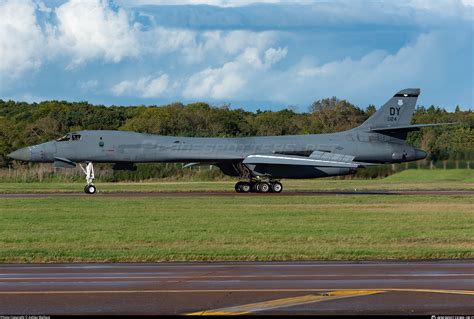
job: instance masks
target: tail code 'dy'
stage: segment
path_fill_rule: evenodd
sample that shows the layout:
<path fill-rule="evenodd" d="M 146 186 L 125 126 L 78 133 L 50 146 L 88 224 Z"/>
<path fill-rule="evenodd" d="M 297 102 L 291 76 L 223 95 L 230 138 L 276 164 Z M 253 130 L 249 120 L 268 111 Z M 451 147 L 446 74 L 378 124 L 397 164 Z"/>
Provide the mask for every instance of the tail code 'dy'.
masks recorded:
<path fill-rule="evenodd" d="M 361 127 L 368 128 L 376 128 L 393 127 L 405 125 L 409 125 L 413 115 L 417 99 L 420 93 L 420 89 L 414 88 L 401 90 L 391 98 L 374 114 L 361 125 Z"/>

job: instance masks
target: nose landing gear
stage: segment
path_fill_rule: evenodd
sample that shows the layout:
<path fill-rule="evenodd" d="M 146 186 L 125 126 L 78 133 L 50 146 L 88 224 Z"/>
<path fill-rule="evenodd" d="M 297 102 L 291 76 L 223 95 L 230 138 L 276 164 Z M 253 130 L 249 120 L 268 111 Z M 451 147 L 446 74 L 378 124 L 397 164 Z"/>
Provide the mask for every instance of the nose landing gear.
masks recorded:
<path fill-rule="evenodd" d="M 80 163 L 79 165 L 80 167 L 86 176 L 86 181 L 87 185 L 84 188 L 84 192 L 87 194 L 95 194 L 96 192 L 96 188 L 93 184 L 93 181 L 95 177 L 94 174 L 94 170 L 92 162 L 88 162 L 85 169 L 83 167 Z"/>
<path fill-rule="evenodd" d="M 257 181 L 244 182 L 240 181 L 235 184 L 235 188 L 236 192 L 241 193 L 257 192 L 262 193 L 278 193 L 282 192 L 283 188 L 282 184 L 277 181 L 268 181 L 268 182 L 256 180 Z"/>

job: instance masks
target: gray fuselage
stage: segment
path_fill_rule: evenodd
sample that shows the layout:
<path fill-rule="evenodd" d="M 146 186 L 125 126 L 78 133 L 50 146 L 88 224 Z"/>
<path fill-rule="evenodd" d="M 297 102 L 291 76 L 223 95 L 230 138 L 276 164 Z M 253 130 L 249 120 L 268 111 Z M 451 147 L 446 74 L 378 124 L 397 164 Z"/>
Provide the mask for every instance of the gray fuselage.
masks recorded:
<path fill-rule="evenodd" d="M 427 126 L 432 126 L 438 124 L 410 124 L 420 90 L 409 88 L 397 92 L 376 112 L 357 128 L 341 132 L 328 134 L 228 138 L 214 137 L 210 138 L 165 136 L 132 132 L 99 130 L 73 132 L 60 139 L 24 148 L 8 154 L 11 158 L 24 161 L 43 162 L 54 162 L 55 167 L 75 167 L 77 162 L 114 163 L 114 169 L 130 169 L 135 163 L 178 162 L 194 164 L 206 163 L 218 166 L 224 174 L 246 178 L 311 178 L 352 174 L 357 168 L 375 164 L 408 162 L 422 159 L 427 156 L 426 152 L 414 148 L 406 143 L 408 132 L 415 131 Z"/>
<path fill-rule="evenodd" d="M 75 162 L 119 163 L 124 162 L 136 163 L 159 162 L 202 162 L 241 161 L 247 156 L 253 154 L 272 154 L 276 153 L 300 155 L 320 151 L 354 155 L 356 161 L 372 163 L 396 163 L 420 159 L 421 154 L 417 154 L 418 150 L 399 139 L 376 133 L 365 133 L 356 130 L 327 134 L 256 137 L 228 138 L 208 138 L 163 136 L 122 131 L 101 131 L 82 131 L 75 133 L 81 137 L 77 140 L 52 141 L 29 147 L 32 161 L 41 162 L 52 162 L 57 158 L 66 158 Z M 402 158 L 396 154 L 406 154 Z"/>
<path fill-rule="evenodd" d="M 207 138 L 163 136 L 122 131 L 81 131 L 68 134 L 65 138 L 33 146 L 27 148 L 29 153 L 30 160 L 36 162 L 54 162 L 60 159 L 77 162 L 114 163 L 122 164 L 167 162 L 206 163 L 216 164 L 226 175 L 240 176 L 231 163 L 239 163 L 248 156 L 254 154 L 279 154 L 308 156 L 315 151 L 329 152 L 354 156 L 354 161 L 370 163 L 397 163 L 415 160 L 426 157 L 426 153 L 406 144 L 404 140 L 377 133 L 363 132 L 360 128 L 329 134 L 228 138 Z M 267 175 L 277 178 L 310 178 L 354 174 L 354 169 L 325 167 L 278 165 L 258 165 L 252 168 L 256 174 Z"/>

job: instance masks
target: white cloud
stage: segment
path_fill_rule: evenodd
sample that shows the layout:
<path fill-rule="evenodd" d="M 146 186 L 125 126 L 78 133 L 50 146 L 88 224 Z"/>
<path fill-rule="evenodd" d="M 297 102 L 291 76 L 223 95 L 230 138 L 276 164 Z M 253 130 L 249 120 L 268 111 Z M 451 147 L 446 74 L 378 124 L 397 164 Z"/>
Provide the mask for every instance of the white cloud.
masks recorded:
<path fill-rule="evenodd" d="M 415 13 L 414 18 L 419 21 L 429 21 L 434 24 L 442 24 L 446 22 L 443 18 L 452 18 L 457 24 L 462 19 L 474 21 L 474 14 L 473 10 L 474 2 L 473 0 L 454 0 L 450 1 L 436 0 L 410 0 L 405 4 Z"/>
<path fill-rule="evenodd" d="M 197 32 L 191 30 L 181 29 L 173 29 L 160 27 L 156 27 L 150 31 L 144 32 L 141 35 L 143 46 L 147 48 L 149 53 L 161 55 L 180 50 L 187 47 L 191 47 L 196 45 L 196 38 Z"/>
<path fill-rule="evenodd" d="M 29 71 L 38 69 L 42 64 L 44 36 L 35 16 L 36 5 L 29 1 L 12 1 L 0 1 L 0 77 L 9 78 L 17 78 Z"/>
<path fill-rule="evenodd" d="M 194 30 L 157 27 L 151 30 L 141 33 L 142 48 L 146 53 L 158 56 L 173 53 L 178 53 L 177 58 L 182 58 L 186 63 L 191 64 L 200 63 L 206 60 L 215 60 L 217 61 L 226 60 L 239 54 L 249 47 L 254 47 L 260 50 L 264 50 L 277 41 L 279 33 L 274 31 L 267 31 L 257 32 L 237 30 L 235 31 L 205 31 L 199 32 Z"/>
<path fill-rule="evenodd" d="M 262 7 L 230 8 L 187 8 L 189 19 L 180 24 L 180 16 L 176 19 L 178 27 L 164 27 L 150 9 L 150 20 L 137 17 L 145 8 L 127 10 L 114 7 L 113 2 L 105 0 L 70 0 L 55 8 L 49 8 L 39 0 L 0 0 L 0 92 L 5 96 L 12 95 L 6 88 L 18 82 L 18 87 L 34 87 L 38 82 L 24 79 L 39 70 L 52 83 L 66 77 L 80 75 L 83 70 L 69 70 L 79 65 L 83 66 L 87 75 L 85 82 L 75 81 L 62 81 L 83 93 L 95 92 L 99 84 L 98 80 L 87 81 L 89 77 L 100 79 L 100 85 L 109 87 L 113 95 L 152 98 L 224 100 L 271 101 L 278 103 L 306 104 L 313 99 L 335 95 L 341 97 L 364 96 L 385 96 L 388 92 L 409 86 L 418 86 L 433 91 L 451 85 L 453 78 L 464 88 L 464 101 L 469 99 L 468 91 L 472 91 L 472 78 L 464 74 L 472 74 L 472 24 L 466 23 L 466 19 L 473 19 L 473 0 L 445 1 L 410 0 L 404 4 L 386 1 L 313 1 L 311 5 L 299 6 L 281 0 L 282 6 L 268 6 L 269 12 L 251 11 Z M 386 33 L 395 40 L 389 46 L 388 41 L 367 40 L 370 36 L 361 36 L 360 47 L 354 42 L 359 35 L 371 27 L 370 23 L 383 27 L 368 32 Z M 183 4 L 204 3 L 226 7 L 242 6 L 255 1 L 205 0 L 201 1 L 181 0 Z M 213 16 L 222 28 L 214 31 L 212 21 L 201 29 L 200 22 L 209 19 L 205 12 L 222 14 Z M 347 35 L 330 29 L 335 25 L 349 28 L 347 44 L 333 39 Z M 304 27 L 328 26 L 328 37 L 312 35 L 326 33 L 315 28 L 308 32 Z M 421 32 L 426 32 L 394 53 L 395 48 Z M 117 80 L 111 85 L 110 79 L 122 79 L 123 74 L 132 75 L 123 81 Z M 268 25 L 275 27 L 274 31 L 254 31 L 266 29 Z M 252 12 L 253 21 L 241 12 Z M 160 0 L 140 0 L 163 4 Z M 393 26 L 403 26 L 394 32 Z M 189 24 L 198 28 L 188 29 Z M 66 68 L 66 72 L 57 69 Z"/>
<path fill-rule="evenodd" d="M 375 50 L 358 59 L 347 58 L 318 65 L 314 65 L 304 60 L 287 70 L 266 75 L 267 80 L 264 86 L 259 87 L 261 94 L 283 103 L 304 103 L 311 96 L 315 99 L 334 95 L 340 97 L 362 96 L 371 97 L 372 101 L 385 98 L 394 91 L 408 87 L 421 87 L 425 93 L 439 90 L 438 84 L 442 82 L 443 74 L 462 71 L 458 63 L 449 63 L 455 60 L 459 49 L 465 45 L 465 38 L 452 39 L 449 32 L 432 32 L 420 35 L 416 41 L 403 47 L 393 54 L 389 54 L 381 50 Z M 271 96 L 266 88 L 271 88 L 280 94 Z M 447 50 L 443 50 L 447 42 L 451 47 Z"/>
<path fill-rule="evenodd" d="M 278 40 L 278 33 L 273 31 L 256 32 L 235 30 L 236 31 L 198 31 L 186 29 L 165 28 L 160 26 L 142 32 L 131 22 L 123 9 L 113 10 L 106 0 L 71 0 L 52 10 L 41 2 L 37 5 L 28 0 L 20 1 L 12 1 L 0 2 L 0 72 L 9 74 L 9 77 L 18 77 L 28 70 L 37 69 L 48 60 L 53 61 L 65 61 L 68 70 L 94 60 L 103 60 L 110 63 L 117 63 L 128 57 L 149 56 L 155 59 L 170 53 L 176 54 L 175 61 L 181 59 L 187 63 L 200 63 L 211 60 L 218 64 L 235 57 L 250 47 L 263 51 Z M 54 23 L 44 23 L 44 30 L 38 25 L 35 12 L 43 12 L 56 18 Z M 276 54 L 270 50 L 267 54 Z"/>
<path fill-rule="evenodd" d="M 117 84 L 112 87 L 112 93 L 117 96 L 126 95 L 137 95 L 144 98 L 156 98 L 164 96 L 167 92 L 170 87 L 170 80 L 168 74 L 163 74 L 160 76 L 155 78 L 151 77 L 144 77 L 134 81 L 126 80 L 121 82 Z"/>
<path fill-rule="evenodd" d="M 273 48 L 269 48 L 269 49 L 265 51 L 265 60 L 264 58 L 265 64 L 269 65 L 277 63 L 277 62 L 286 57 L 288 51 L 287 48 L 279 48 L 277 49 Z"/>
<path fill-rule="evenodd" d="M 240 52 L 244 49 L 248 47 L 253 47 L 262 50 L 275 43 L 279 36 L 278 32 L 274 31 L 253 32 L 249 31 L 235 30 L 237 31 L 231 31 L 227 33 L 221 33 L 214 39 L 215 41 L 214 43 L 222 48 L 226 52 L 230 54 L 234 54 Z"/>
<path fill-rule="evenodd" d="M 136 38 L 136 30 L 131 26 L 126 13 L 122 8 L 115 11 L 111 9 L 107 1 L 103 0 L 70 0 L 55 10 L 58 21 L 57 29 L 58 35 L 57 41 L 62 50 L 65 50 L 73 55 L 73 66 L 94 58 L 101 57 L 110 62 L 118 62 L 127 57 L 137 56 L 139 52 L 138 42 Z"/>
<path fill-rule="evenodd" d="M 261 3 L 268 3 L 272 4 L 289 2 L 286 0 L 172 0 L 174 1 L 166 0 L 122 0 L 118 2 L 128 5 L 148 5 L 152 4 L 157 5 L 206 5 L 224 7 L 234 7 L 245 6 L 250 4 Z M 293 3 L 309 3 L 314 2 L 313 0 L 292 0 Z"/>
<path fill-rule="evenodd" d="M 263 58 L 261 58 L 262 53 L 256 48 L 247 48 L 236 60 L 225 63 L 221 68 L 208 68 L 197 73 L 191 76 L 186 84 L 183 92 L 183 96 L 188 99 L 197 98 L 226 99 L 246 97 L 244 95 L 253 89 L 247 84 L 258 85 L 258 81 L 255 81 L 257 77 L 270 69 L 272 65 L 285 57 L 287 53 L 287 48 L 270 48 L 263 53 Z"/>
<path fill-rule="evenodd" d="M 238 92 L 244 87 L 247 82 L 245 78 L 242 74 L 237 74 L 236 71 L 240 71 L 239 68 L 240 67 L 239 63 L 230 62 L 225 64 L 222 68 L 210 69 L 212 68 L 206 69 L 194 75 L 189 79 L 183 92 L 183 96 L 188 99 L 199 98 L 222 99 L 235 97 Z"/>
<path fill-rule="evenodd" d="M 197 38 L 196 45 L 184 48 L 185 59 L 189 62 L 200 62 L 207 58 L 228 58 L 240 54 L 250 47 L 254 48 L 260 51 L 275 43 L 278 37 L 278 33 L 273 31 L 256 32 L 237 30 L 235 31 L 209 31 L 203 32 L 201 36 Z"/>
<path fill-rule="evenodd" d="M 299 63 L 281 71 L 272 66 L 287 56 L 287 48 L 269 48 L 263 51 L 252 48 L 248 48 L 234 60 L 228 62 L 217 68 L 207 68 L 191 76 L 184 85 L 183 97 L 189 99 L 271 101 L 282 104 L 294 104 L 307 105 L 314 100 L 330 96 L 337 96 L 343 98 L 365 97 L 362 103 L 384 102 L 386 98 L 398 90 L 408 87 L 421 87 L 424 95 L 434 95 L 440 88 L 444 75 L 463 71 L 463 66 L 458 63 L 452 63 L 457 57 L 460 48 L 465 47 L 468 35 L 454 39 L 449 32 L 434 31 L 419 36 L 414 42 L 408 44 L 392 54 L 382 50 L 374 50 L 358 59 L 349 57 L 320 64 L 315 64 L 303 58 Z M 460 87 L 456 90 L 451 90 L 452 94 L 462 93 L 464 88 Z M 444 49 L 449 41 L 450 49 Z"/>

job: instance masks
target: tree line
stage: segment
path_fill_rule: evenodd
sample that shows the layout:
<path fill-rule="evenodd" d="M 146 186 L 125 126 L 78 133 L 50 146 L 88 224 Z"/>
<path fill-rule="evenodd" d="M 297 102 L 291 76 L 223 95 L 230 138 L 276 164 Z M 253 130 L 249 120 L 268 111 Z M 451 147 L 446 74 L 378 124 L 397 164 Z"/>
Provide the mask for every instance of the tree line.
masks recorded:
<path fill-rule="evenodd" d="M 228 105 L 214 106 L 204 103 L 181 104 L 177 103 L 161 106 L 113 106 L 93 105 L 86 102 L 46 101 L 39 103 L 31 103 L 0 100 L 0 167 L 9 167 L 12 162 L 5 154 L 24 146 L 44 142 L 61 136 L 68 132 L 87 129 L 92 130 L 104 129 L 133 131 L 167 135 L 211 137 L 232 137 L 329 133 L 349 129 L 359 125 L 377 110 L 373 104 L 363 109 L 347 101 L 333 97 L 316 101 L 303 113 L 295 112 L 291 107 L 278 111 L 261 111 L 251 112 L 240 109 L 231 109 Z M 412 123 L 430 123 L 459 122 L 459 125 L 427 128 L 419 132 L 410 133 L 409 143 L 425 150 L 430 154 L 429 161 L 458 160 L 474 160 L 474 114 L 472 110 L 461 111 L 459 107 L 450 112 L 444 108 L 432 105 L 428 107 L 417 106 Z"/>

